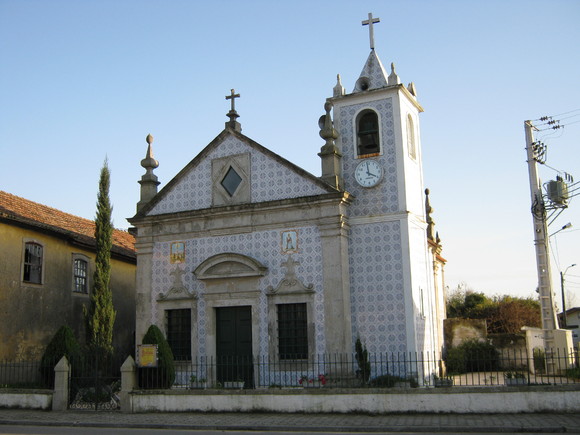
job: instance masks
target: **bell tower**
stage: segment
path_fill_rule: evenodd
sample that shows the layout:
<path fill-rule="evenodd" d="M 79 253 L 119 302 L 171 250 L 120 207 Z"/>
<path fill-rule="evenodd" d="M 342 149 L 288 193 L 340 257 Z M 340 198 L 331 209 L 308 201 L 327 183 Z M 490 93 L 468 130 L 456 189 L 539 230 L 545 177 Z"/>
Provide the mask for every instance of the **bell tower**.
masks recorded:
<path fill-rule="evenodd" d="M 363 26 L 369 26 L 370 53 L 351 93 L 346 93 L 339 75 L 332 97 L 327 99 L 333 105 L 334 125 L 338 133 L 336 147 L 341 156 L 344 189 L 355 196 L 350 208 L 349 221 L 351 232 L 349 251 L 351 279 L 351 302 L 353 306 L 353 337 L 360 336 L 371 352 L 431 351 L 438 350 L 435 325 L 439 320 L 435 313 L 435 302 L 433 293 L 433 270 L 429 255 L 426 228 L 425 208 L 419 125 L 419 115 L 423 110 L 417 99 L 414 85 L 410 83 L 407 87 L 402 84 L 392 64 L 388 75 L 375 50 L 374 25 L 381 21 L 369 13 L 368 20 L 361 21 Z"/>

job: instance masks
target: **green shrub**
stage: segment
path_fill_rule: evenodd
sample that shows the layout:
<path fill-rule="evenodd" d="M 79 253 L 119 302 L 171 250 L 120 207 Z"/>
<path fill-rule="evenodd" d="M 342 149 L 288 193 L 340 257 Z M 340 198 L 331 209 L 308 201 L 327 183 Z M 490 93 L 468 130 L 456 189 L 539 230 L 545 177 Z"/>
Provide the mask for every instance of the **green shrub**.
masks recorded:
<path fill-rule="evenodd" d="M 357 376 L 361 376 L 360 377 L 365 385 L 368 381 L 371 373 L 371 365 L 368 356 L 368 351 L 361 341 L 358 337 L 355 344 L 355 355 L 356 359 L 359 369 L 357 372 Z"/>
<path fill-rule="evenodd" d="M 499 353 L 494 346 L 487 342 L 482 342 L 474 339 L 468 340 L 459 345 L 448 350 L 445 359 L 446 366 L 449 373 L 466 373 L 471 372 L 494 371 L 499 369 Z"/>
<path fill-rule="evenodd" d="M 403 382 L 409 382 L 412 388 L 417 388 L 418 384 L 417 380 L 413 378 L 405 378 L 398 376 L 386 374 L 387 375 L 382 375 L 374 378 L 369 381 L 369 386 L 377 388 L 390 388 L 394 387 L 396 383 Z"/>
<path fill-rule="evenodd" d="M 175 379 L 174 358 L 171 349 L 160 329 L 156 325 L 151 325 L 142 340 L 142 344 L 150 344 L 157 345 L 157 357 L 158 355 L 157 367 L 153 368 L 139 368 L 139 384 L 141 388 L 158 389 L 167 389 L 171 387 Z"/>
<path fill-rule="evenodd" d="M 75 337 L 71 328 L 65 325 L 60 328 L 55 334 L 47 346 L 41 359 L 40 370 L 43 383 L 47 388 L 54 388 L 54 368 L 63 356 L 66 356 L 69 362 L 81 360 L 82 354 L 81 348 Z"/>

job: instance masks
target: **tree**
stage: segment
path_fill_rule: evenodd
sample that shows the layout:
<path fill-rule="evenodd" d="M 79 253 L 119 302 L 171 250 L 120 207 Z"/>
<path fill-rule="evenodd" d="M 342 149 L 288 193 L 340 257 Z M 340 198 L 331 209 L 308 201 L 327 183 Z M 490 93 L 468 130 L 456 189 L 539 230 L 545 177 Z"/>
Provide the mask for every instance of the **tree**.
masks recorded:
<path fill-rule="evenodd" d="M 89 347 L 110 354 L 112 353 L 113 328 L 116 315 L 113 305 L 112 292 L 110 288 L 112 235 L 113 229 L 111 220 L 112 208 L 109 198 L 110 174 L 106 159 L 100 173 L 100 175 L 95 224 L 96 255 L 95 264 L 95 271 L 93 277 L 93 287 L 88 310 L 84 310 L 87 323 L 87 340 Z"/>
<path fill-rule="evenodd" d="M 359 369 L 357 372 L 357 376 L 359 373 L 364 385 L 367 383 L 370 377 L 371 371 L 371 366 L 368 355 L 368 351 L 359 338 L 357 338 L 355 345 L 355 356 Z"/>
<path fill-rule="evenodd" d="M 495 318 L 496 326 L 499 332 L 511 333 L 512 334 L 520 333 L 522 326 L 541 327 L 541 314 L 539 302 L 529 298 L 521 298 L 508 296 L 506 295 L 497 300 L 497 310 Z"/>
<path fill-rule="evenodd" d="M 451 318 L 465 318 L 486 320 L 488 333 L 509 333 L 513 334 L 520 333 L 523 326 L 541 327 L 540 306 L 539 302 L 530 297 L 526 298 L 516 297 L 507 295 L 490 297 L 482 293 L 467 289 L 459 288 L 449 295 L 447 302 L 447 315 Z"/>

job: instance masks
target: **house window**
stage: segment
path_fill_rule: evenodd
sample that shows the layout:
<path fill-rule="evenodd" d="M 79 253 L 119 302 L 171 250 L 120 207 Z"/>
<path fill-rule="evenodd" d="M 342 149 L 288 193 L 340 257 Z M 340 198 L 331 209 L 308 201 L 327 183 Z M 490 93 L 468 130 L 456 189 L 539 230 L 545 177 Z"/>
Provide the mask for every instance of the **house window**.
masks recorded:
<path fill-rule="evenodd" d="M 42 245 L 34 242 L 27 242 L 25 245 L 24 258 L 23 281 L 28 283 L 41 284 L 42 282 L 42 273 L 43 251 Z"/>
<path fill-rule="evenodd" d="M 360 156 L 372 154 L 378 154 L 380 151 L 379 128 L 378 116 L 377 113 L 371 110 L 363 110 L 357 117 L 356 123 L 357 135 L 357 154 Z"/>
<path fill-rule="evenodd" d="M 307 359 L 308 354 L 307 317 L 307 310 L 306 303 L 294 303 L 292 304 L 281 304 L 277 305 L 278 322 L 278 338 L 279 356 L 280 360 L 284 360 Z"/>
<path fill-rule="evenodd" d="M 409 155 L 412 159 L 416 159 L 416 148 L 415 133 L 414 124 L 411 115 L 407 115 L 407 121 L 406 125 L 407 129 L 407 146 Z"/>
<path fill-rule="evenodd" d="M 172 351 L 175 360 L 187 361 L 191 360 L 191 309 L 174 309 L 172 310 L 166 310 L 167 336 L 167 341 Z"/>
<path fill-rule="evenodd" d="M 73 278 L 74 282 L 73 291 L 78 293 L 88 294 L 88 283 L 87 278 L 88 266 L 88 262 L 82 259 L 75 259 L 73 269 Z"/>

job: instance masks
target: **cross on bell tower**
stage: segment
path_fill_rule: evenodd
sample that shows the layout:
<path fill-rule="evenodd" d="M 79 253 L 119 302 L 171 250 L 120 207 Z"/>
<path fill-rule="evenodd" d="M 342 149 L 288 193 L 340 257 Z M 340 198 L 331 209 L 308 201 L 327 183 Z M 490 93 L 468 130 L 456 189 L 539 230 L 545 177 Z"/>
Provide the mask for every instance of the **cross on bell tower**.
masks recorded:
<path fill-rule="evenodd" d="M 231 119 L 225 123 L 226 128 L 229 128 L 239 132 L 241 132 L 241 124 L 236 121 L 239 116 L 235 109 L 235 99 L 240 97 L 239 93 L 236 94 L 234 89 L 231 89 L 231 94 L 225 97 L 226 100 L 231 100 L 231 106 L 230 110 L 226 115 Z"/>
<path fill-rule="evenodd" d="M 373 24 L 376 23 L 380 22 L 380 18 L 373 18 L 372 13 L 368 13 L 368 20 L 364 20 L 362 21 L 362 25 L 368 25 L 369 27 L 370 46 L 371 50 L 374 50 L 374 29 Z"/>

